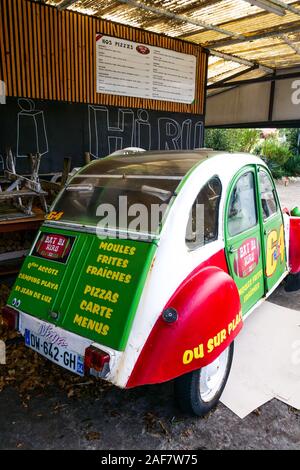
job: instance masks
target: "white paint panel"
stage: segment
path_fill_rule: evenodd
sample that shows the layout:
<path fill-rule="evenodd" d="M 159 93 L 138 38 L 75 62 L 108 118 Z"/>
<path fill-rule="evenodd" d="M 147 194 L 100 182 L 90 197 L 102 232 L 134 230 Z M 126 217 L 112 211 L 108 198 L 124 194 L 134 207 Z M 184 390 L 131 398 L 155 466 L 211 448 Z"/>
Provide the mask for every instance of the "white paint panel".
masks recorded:
<path fill-rule="evenodd" d="M 271 86 L 271 82 L 262 82 L 260 83 L 245 85 L 230 89 L 207 98 L 206 113 L 206 118 L 205 122 L 207 126 L 238 124 L 257 123 L 259 128 L 259 123 L 268 121 L 269 105 Z M 290 79 L 277 80 L 275 84 L 272 121 L 281 121 L 300 120 L 300 69 L 278 71 L 278 75 L 299 72 L 299 77 L 290 78 Z"/>
<path fill-rule="evenodd" d="M 273 121 L 290 120 L 300 120 L 300 72 L 299 74 L 299 78 L 290 79 L 277 81 L 275 87 L 275 91 L 273 113 Z"/>
<path fill-rule="evenodd" d="M 234 124 L 252 122 L 262 122 L 268 120 L 270 86 L 270 82 L 265 82 L 263 83 L 259 83 L 240 86 L 207 98 L 205 124 L 208 126 L 228 124 Z"/>

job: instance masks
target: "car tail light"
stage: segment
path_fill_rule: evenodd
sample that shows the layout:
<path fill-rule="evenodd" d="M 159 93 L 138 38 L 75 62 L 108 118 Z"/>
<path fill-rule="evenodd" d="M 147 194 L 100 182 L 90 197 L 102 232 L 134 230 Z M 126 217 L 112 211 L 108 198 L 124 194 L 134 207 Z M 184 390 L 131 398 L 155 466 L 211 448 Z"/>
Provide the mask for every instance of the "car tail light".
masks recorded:
<path fill-rule="evenodd" d="M 95 375 L 101 377 L 106 376 L 109 371 L 109 364 L 110 358 L 109 354 L 95 347 L 91 346 L 85 350 L 84 364 L 85 366 L 85 371 L 91 373 L 89 374 Z"/>
<path fill-rule="evenodd" d="M 4 306 L 1 311 L 2 316 L 5 322 L 9 329 L 12 329 L 17 330 L 19 325 L 19 312 L 12 308 L 8 306 Z"/>

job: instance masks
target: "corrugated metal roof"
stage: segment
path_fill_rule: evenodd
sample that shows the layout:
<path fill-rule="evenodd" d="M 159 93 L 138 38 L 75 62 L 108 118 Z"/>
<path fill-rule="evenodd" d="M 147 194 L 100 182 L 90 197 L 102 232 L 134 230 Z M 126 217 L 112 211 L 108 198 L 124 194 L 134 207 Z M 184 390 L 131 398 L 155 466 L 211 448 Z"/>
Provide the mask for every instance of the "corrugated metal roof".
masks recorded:
<path fill-rule="evenodd" d="M 83 13 L 93 15 L 110 20 L 197 43 L 220 52 L 244 59 L 254 64 L 259 64 L 270 68 L 277 69 L 300 65 L 300 54 L 294 50 L 300 50 L 300 1 L 285 0 L 283 4 L 293 6 L 299 10 L 299 14 L 285 9 L 283 17 L 251 4 L 251 0 L 112 0 L 70 0 L 68 8 Z M 224 60 L 218 57 L 210 57 L 208 76 L 209 83 L 223 80 L 231 76 L 249 68 L 233 60 Z M 267 72 L 258 69 L 247 73 L 243 78 L 249 76 L 256 77 Z M 66 0 L 46 0 L 46 3 L 57 6 L 62 5 Z M 226 32 L 213 31 L 215 25 Z M 245 39 L 236 40 L 236 35 L 242 35 Z M 168 17 L 170 13 L 181 17 Z M 151 6 L 152 12 L 146 9 Z M 200 21 L 199 25 L 191 24 Z M 207 28 L 202 27 L 203 21 Z"/>
<path fill-rule="evenodd" d="M 218 58 L 218 61 L 213 65 L 215 66 L 211 66 L 210 59 L 209 60 L 210 75 L 208 78 L 208 84 L 210 84 L 228 77 L 233 74 L 240 72 L 238 71 L 246 70 L 248 67 L 234 62 L 228 61 Z"/>

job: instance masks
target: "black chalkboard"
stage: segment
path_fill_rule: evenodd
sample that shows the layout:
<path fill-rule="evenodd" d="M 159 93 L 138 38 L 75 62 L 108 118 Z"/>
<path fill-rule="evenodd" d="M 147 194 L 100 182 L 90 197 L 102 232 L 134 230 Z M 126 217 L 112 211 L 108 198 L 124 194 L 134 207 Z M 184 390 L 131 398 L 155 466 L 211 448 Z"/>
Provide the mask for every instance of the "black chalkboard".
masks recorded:
<path fill-rule="evenodd" d="M 203 116 L 187 114 L 151 111 L 142 109 L 118 108 L 99 105 L 73 104 L 55 101 L 36 101 L 29 99 L 22 99 L 8 98 L 5 105 L 0 105 L 0 172 L 3 167 L 3 157 L 7 147 L 11 147 L 16 159 L 16 164 L 18 172 L 26 172 L 28 162 L 24 157 L 30 153 L 38 153 L 42 154 L 41 172 L 53 172 L 62 170 L 62 163 L 65 156 L 72 157 L 72 166 L 81 166 L 84 162 L 84 152 L 90 152 L 93 158 L 101 158 L 118 149 L 132 146 L 141 147 L 147 150 L 168 149 L 191 149 L 203 146 Z"/>

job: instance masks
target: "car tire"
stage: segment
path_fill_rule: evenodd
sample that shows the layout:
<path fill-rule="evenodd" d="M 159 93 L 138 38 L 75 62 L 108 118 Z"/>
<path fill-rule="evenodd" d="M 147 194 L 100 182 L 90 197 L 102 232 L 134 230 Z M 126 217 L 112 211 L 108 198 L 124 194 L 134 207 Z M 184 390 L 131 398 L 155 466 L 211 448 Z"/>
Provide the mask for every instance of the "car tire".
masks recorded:
<path fill-rule="evenodd" d="M 296 291 L 300 289 L 300 273 L 296 273 L 298 274 L 289 274 L 286 279 L 285 283 L 284 288 L 286 292 L 291 292 Z"/>
<path fill-rule="evenodd" d="M 223 351 L 217 359 L 207 366 L 183 375 L 175 379 L 174 388 L 176 400 L 182 411 L 191 415 L 204 416 L 214 408 L 218 403 L 227 381 L 230 371 L 232 363 L 234 348 L 233 341 L 228 348 Z"/>

